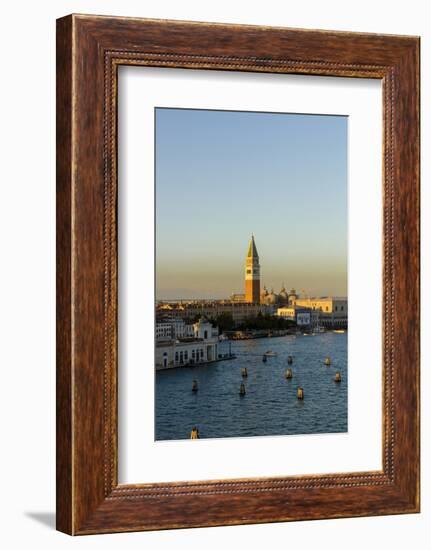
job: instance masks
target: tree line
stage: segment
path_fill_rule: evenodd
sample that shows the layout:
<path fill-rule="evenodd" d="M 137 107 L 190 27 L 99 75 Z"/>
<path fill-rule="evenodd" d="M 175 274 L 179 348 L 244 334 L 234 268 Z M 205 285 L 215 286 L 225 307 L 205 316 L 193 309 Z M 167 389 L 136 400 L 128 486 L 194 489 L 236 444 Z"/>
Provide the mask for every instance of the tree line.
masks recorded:
<path fill-rule="evenodd" d="M 232 315 L 229 313 L 223 313 L 210 320 L 213 326 L 218 326 L 221 333 L 228 331 L 239 330 L 284 330 L 295 326 L 295 322 L 278 316 L 264 315 L 260 312 L 255 316 L 247 317 L 242 323 L 236 324 L 233 319 Z"/>

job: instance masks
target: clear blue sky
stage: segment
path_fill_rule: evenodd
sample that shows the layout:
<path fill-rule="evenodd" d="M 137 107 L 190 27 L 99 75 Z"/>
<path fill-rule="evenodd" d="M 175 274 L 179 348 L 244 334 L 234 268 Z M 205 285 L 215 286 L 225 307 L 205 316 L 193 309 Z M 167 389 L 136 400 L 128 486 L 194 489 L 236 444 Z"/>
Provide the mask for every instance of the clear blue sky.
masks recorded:
<path fill-rule="evenodd" d="M 250 234 L 254 233 L 261 264 L 261 283 L 278 292 L 282 283 L 314 295 L 347 295 L 347 117 L 338 116 L 218 111 L 156 108 L 156 283 L 158 299 L 226 297 L 233 292 L 243 292 L 244 261 Z"/>

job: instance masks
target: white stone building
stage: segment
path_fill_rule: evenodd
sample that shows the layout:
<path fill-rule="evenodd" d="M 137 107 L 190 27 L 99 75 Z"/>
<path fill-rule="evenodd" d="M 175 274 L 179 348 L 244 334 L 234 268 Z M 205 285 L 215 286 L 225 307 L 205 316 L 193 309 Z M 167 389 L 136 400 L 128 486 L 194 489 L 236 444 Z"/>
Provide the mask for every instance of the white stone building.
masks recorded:
<path fill-rule="evenodd" d="M 160 341 L 156 342 L 156 369 L 159 370 L 169 368 L 207 363 L 215 361 L 219 359 L 218 347 L 219 339 L 219 333 L 218 328 L 213 327 L 209 322 L 201 318 L 198 322 L 192 325 L 193 335 L 180 338 L 173 338 L 167 341 Z"/>
<path fill-rule="evenodd" d="M 189 324 L 186 324 L 184 320 L 180 318 L 171 318 L 167 319 L 163 319 L 156 322 L 156 326 L 155 330 L 156 336 L 156 341 L 175 339 L 182 338 L 193 337 L 194 333 L 193 325 Z"/>

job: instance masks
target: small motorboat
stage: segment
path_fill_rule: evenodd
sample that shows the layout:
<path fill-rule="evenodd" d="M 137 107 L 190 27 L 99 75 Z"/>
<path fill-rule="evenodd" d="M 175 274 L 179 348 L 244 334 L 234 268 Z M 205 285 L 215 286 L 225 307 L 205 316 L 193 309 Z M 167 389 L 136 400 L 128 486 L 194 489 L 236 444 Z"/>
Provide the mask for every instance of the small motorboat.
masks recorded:
<path fill-rule="evenodd" d="M 265 357 L 274 357 L 278 355 L 276 352 L 268 350 L 264 354 Z"/>
<path fill-rule="evenodd" d="M 345 330 L 341 330 L 341 329 L 339 330 L 333 330 L 334 333 L 341 334 L 345 333 Z"/>

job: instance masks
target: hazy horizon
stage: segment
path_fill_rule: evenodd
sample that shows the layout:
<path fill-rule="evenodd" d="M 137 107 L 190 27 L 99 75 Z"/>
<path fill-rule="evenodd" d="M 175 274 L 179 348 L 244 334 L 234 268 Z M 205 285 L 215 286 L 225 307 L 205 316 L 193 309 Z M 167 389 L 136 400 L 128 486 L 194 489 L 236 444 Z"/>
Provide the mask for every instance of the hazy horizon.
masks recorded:
<path fill-rule="evenodd" d="M 232 293 L 244 293 L 244 263 L 250 236 L 254 233 L 261 266 L 261 285 L 278 293 L 282 285 L 310 295 L 347 296 L 347 117 L 324 115 L 308 115 L 156 108 L 156 299 L 228 298 Z"/>

